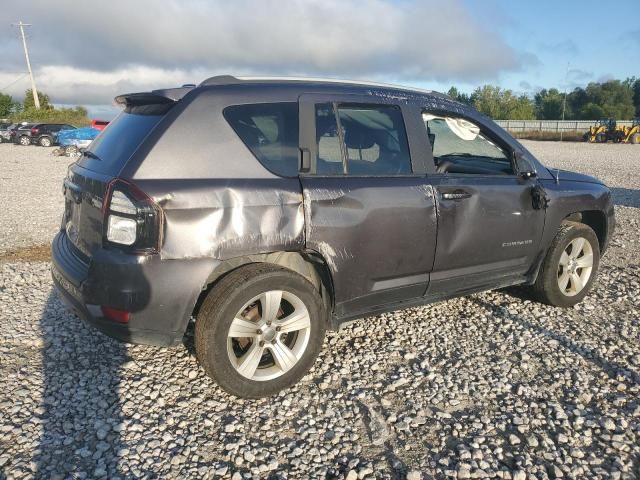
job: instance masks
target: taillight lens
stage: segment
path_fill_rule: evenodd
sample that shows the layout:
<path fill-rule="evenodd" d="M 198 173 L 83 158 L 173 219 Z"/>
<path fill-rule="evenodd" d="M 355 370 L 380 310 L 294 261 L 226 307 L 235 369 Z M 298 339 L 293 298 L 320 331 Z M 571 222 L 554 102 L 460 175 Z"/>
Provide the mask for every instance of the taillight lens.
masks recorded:
<path fill-rule="evenodd" d="M 39 129 L 37 128 L 32 128 L 31 131 L 31 135 L 37 135 L 39 133 Z"/>
<path fill-rule="evenodd" d="M 103 208 L 105 229 L 104 240 L 107 245 L 116 246 L 140 253 L 154 253 L 159 251 L 162 233 L 162 210 L 149 196 L 132 183 L 121 179 L 117 178 L 109 183 L 106 194 Z"/>

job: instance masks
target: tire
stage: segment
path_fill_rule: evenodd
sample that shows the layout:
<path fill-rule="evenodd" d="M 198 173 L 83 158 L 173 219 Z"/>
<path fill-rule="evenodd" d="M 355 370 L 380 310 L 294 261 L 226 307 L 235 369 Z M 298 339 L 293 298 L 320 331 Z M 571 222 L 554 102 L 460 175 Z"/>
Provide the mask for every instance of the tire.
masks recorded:
<path fill-rule="evenodd" d="M 43 147 L 51 147 L 53 143 L 51 137 L 46 136 L 42 136 L 38 141 L 39 145 Z"/>
<path fill-rule="evenodd" d="M 30 137 L 22 135 L 19 139 L 19 144 L 23 146 L 27 146 L 31 144 L 31 140 Z"/>
<path fill-rule="evenodd" d="M 640 133 L 637 133 L 633 135 L 631 141 L 632 144 L 640 144 Z"/>
<path fill-rule="evenodd" d="M 311 367 L 322 347 L 325 332 L 326 314 L 322 299 L 313 285 L 300 275 L 284 268 L 264 263 L 257 263 L 242 267 L 223 277 L 207 295 L 197 315 L 195 327 L 195 345 L 197 357 L 207 374 L 229 393 L 244 398 L 259 398 L 272 395 L 298 382 Z M 295 322 L 287 324 L 291 330 L 285 333 L 278 333 L 287 318 L 295 318 Z M 269 301 L 278 300 L 278 309 L 269 308 Z M 235 332 L 248 336 L 230 335 L 232 324 Z"/>
<path fill-rule="evenodd" d="M 585 224 L 569 221 L 563 222 L 546 255 L 533 288 L 533 292 L 536 299 L 549 305 L 561 307 L 571 307 L 582 301 L 589 291 L 596 278 L 600 259 L 599 242 L 593 230 Z M 585 240 L 580 248 L 580 239 Z M 589 268 L 589 253 L 591 257 Z M 560 288 L 562 283 L 565 288 Z"/>

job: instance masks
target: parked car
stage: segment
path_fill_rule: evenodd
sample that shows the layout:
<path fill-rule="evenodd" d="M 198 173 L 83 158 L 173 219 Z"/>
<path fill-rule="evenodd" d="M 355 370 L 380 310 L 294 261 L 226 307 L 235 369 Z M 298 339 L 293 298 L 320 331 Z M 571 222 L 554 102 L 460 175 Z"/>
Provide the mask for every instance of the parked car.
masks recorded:
<path fill-rule="evenodd" d="M 197 86 L 122 95 L 115 99 L 125 109 L 69 169 L 64 185 L 65 209 L 61 230 L 54 239 L 52 275 L 57 289 L 82 318 L 102 331 L 125 342 L 171 345 L 181 342 L 191 318 L 195 318 L 195 350 L 206 372 L 230 393 L 244 398 L 271 395 L 299 380 L 312 365 L 322 345 L 325 332 L 351 320 L 485 290 L 523 284 L 541 302 L 567 308 L 581 301 L 591 288 L 615 225 L 611 192 L 600 180 L 581 174 L 547 169 L 519 142 L 477 110 L 434 92 L 379 85 L 342 82 L 212 77 Z"/>
<path fill-rule="evenodd" d="M 9 141 L 9 130 L 15 126 L 16 125 L 14 123 L 4 122 L 1 123 L 0 124 L 0 143 Z"/>
<path fill-rule="evenodd" d="M 16 136 L 16 143 L 20 143 L 22 145 L 36 144 L 45 147 L 49 147 L 57 144 L 57 136 L 60 131 L 77 129 L 76 127 L 68 124 L 42 123 L 33 124 L 29 130 L 25 129 Z"/>
<path fill-rule="evenodd" d="M 16 125 L 9 130 L 9 139 L 12 143 L 19 144 L 26 146 L 31 144 L 31 132 L 32 124 L 23 122 L 23 123 Z"/>
<path fill-rule="evenodd" d="M 100 130 L 104 130 L 107 126 L 109 123 L 109 121 L 92 119 L 94 120 L 91 120 L 90 127 L 93 128 Z"/>
<path fill-rule="evenodd" d="M 53 151 L 53 153 L 61 156 L 63 155 L 70 156 L 79 154 L 87 148 L 96 137 L 100 134 L 100 130 L 92 127 L 85 128 L 80 128 L 72 130 L 64 130 L 59 132 L 57 139 L 60 148 Z"/>

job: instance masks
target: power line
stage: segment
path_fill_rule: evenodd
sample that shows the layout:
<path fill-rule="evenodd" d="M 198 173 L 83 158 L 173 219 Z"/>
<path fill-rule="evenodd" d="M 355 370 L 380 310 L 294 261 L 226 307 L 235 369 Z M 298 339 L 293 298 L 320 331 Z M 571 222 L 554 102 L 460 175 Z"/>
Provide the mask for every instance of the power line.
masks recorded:
<path fill-rule="evenodd" d="M 24 72 L 26 73 L 23 73 L 14 80 L 1 88 L 0 87 L 0 91 L 4 91 L 5 90 L 22 79 L 27 75 L 28 75 L 28 72 Z"/>
<path fill-rule="evenodd" d="M 36 109 L 40 109 L 40 104 L 35 82 L 33 74 L 29 57 L 27 45 L 24 30 L 24 26 L 31 26 L 31 24 L 26 24 L 20 21 L 16 24 L 11 24 L 14 26 L 18 26 L 20 30 L 25 56 L 27 66 L 31 81 L 33 98 Z"/>

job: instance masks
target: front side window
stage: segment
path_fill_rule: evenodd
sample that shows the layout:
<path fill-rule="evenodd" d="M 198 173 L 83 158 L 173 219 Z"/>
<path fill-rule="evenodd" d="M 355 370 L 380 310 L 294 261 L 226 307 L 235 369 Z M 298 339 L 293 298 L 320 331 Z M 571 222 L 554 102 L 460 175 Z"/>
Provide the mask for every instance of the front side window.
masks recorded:
<path fill-rule="evenodd" d="M 266 168 L 279 175 L 286 176 L 294 176 L 298 175 L 299 165 L 298 134 L 299 130 L 298 121 L 298 103 L 266 103 L 231 106 L 224 109 L 224 116 L 236 133 L 249 149 Z"/>
<path fill-rule="evenodd" d="M 484 135 L 480 127 L 464 118 L 427 113 L 423 113 L 423 119 L 432 149 L 437 173 L 477 174 L 482 175 L 509 175 L 514 173 L 513 166 L 508 151 Z"/>
<path fill-rule="evenodd" d="M 318 152 L 316 171 L 317 175 L 374 175 L 378 176 L 410 174 L 412 172 L 407 137 L 400 108 L 396 106 L 384 105 L 369 106 L 353 105 L 336 105 L 327 103 L 316 106 L 316 133 Z"/>

